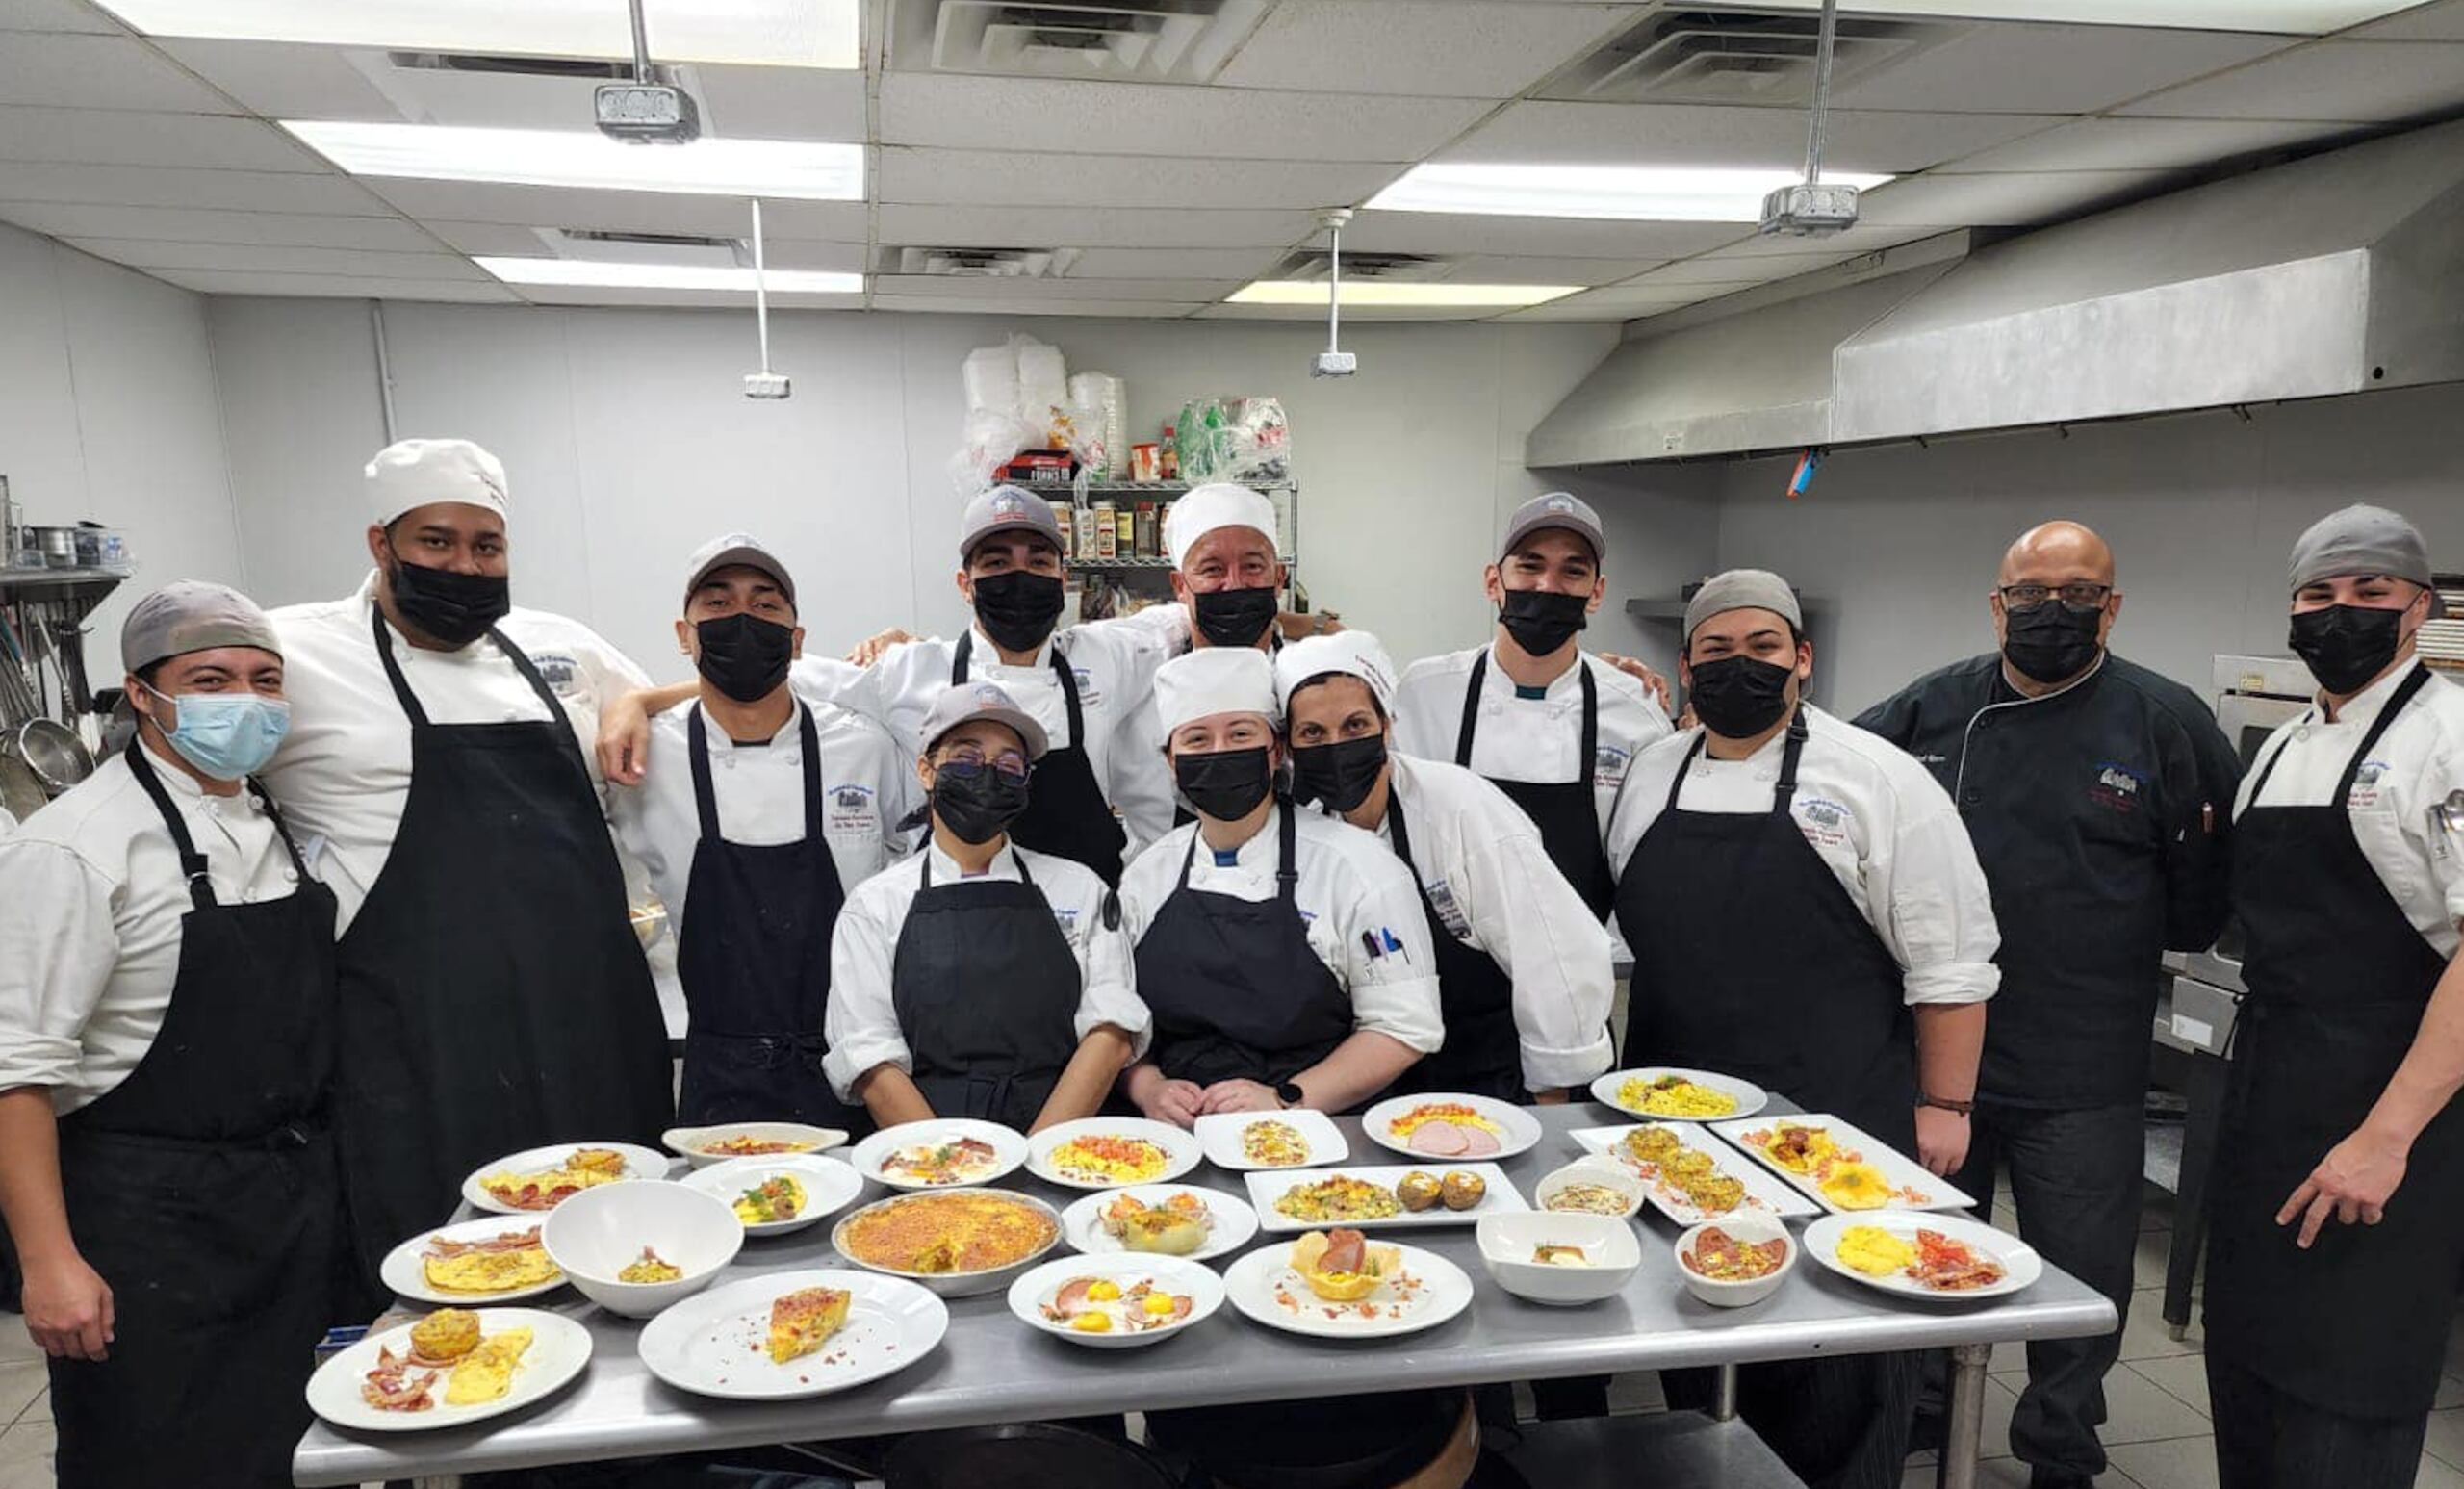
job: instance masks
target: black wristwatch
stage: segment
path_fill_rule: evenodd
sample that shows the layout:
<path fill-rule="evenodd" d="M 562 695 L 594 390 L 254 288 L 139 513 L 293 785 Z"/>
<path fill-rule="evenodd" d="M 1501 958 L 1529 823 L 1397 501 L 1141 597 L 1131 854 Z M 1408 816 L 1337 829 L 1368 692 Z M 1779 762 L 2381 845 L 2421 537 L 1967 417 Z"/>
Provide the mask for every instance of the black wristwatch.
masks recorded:
<path fill-rule="evenodd" d="M 1301 1105 L 1306 1100 L 1306 1093 L 1296 1081 L 1287 1080 L 1277 1085 L 1273 1090 L 1279 1104 L 1286 1110 Z"/>
<path fill-rule="evenodd" d="M 1920 1108 L 1929 1107 L 1942 1110 L 1963 1116 L 1971 1116 L 1975 1104 L 1973 1100 L 1958 1100 L 1938 1097 L 1926 1093 L 1921 1093 L 1917 1104 Z"/>

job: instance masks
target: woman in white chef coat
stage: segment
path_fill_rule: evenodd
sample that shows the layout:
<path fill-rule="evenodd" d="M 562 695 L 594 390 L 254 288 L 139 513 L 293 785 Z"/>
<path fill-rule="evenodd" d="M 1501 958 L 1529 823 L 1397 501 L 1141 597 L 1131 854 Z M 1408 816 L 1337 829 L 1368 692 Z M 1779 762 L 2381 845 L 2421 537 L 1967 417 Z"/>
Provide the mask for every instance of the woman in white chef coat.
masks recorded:
<path fill-rule="evenodd" d="M 932 835 L 924 850 L 859 886 L 841 913 L 833 945 L 825 1068 L 841 1096 L 861 1100 L 882 1126 L 942 1116 L 989 1119 L 1026 1132 L 1095 1114 L 1124 1065 L 1145 1047 L 1149 1018 L 1134 988 L 1129 941 L 1115 896 L 1093 870 L 1076 860 L 1021 849 L 1007 834 L 1027 804 L 1035 761 L 1047 751 L 1043 728 L 993 682 L 947 687 L 923 721 L 917 776 L 930 797 Z"/>
<path fill-rule="evenodd" d="M 1408 1070 L 1398 1086 L 1411 1091 L 1468 1091 L 1508 1101 L 1555 1100 L 1609 1068 L 1613 975 L 1608 934 L 1553 862 L 1533 822 L 1500 788 L 1464 767 L 1389 753 L 1396 670 L 1373 634 L 1351 631 L 1298 641 L 1277 654 L 1274 672 L 1285 719 L 1296 796 L 1382 837 L 1417 877 L 1440 988 L 1446 1043 Z"/>
<path fill-rule="evenodd" d="M 1305 1107 L 1344 1112 L 1376 1095 L 1445 1040 L 1433 954 L 1413 876 L 1375 837 L 1347 823 L 1300 810 L 1272 790 L 1282 753 L 1271 665 L 1258 649 L 1217 645 L 1172 659 L 1156 673 L 1156 704 L 1177 784 L 1198 816 L 1145 850 L 1124 875 L 1121 900 L 1137 947 L 1138 981 L 1156 1022 L 1154 1047 L 1125 1077 L 1124 1092 L 1146 1116 L 1187 1126 L 1206 1113 Z"/>
<path fill-rule="evenodd" d="M 286 728 L 283 658 L 271 626 L 250 602 L 219 585 L 177 582 L 141 601 L 123 623 L 121 644 L 138 739 L 0 844 L 0 1212 L 23 1263 L 25 1325 L 49 1357 L 59 1482 L 66 1489 L 113 1489 L 158 1482 L 254 1488 L 290 1483 L 289 1454 L 308 1422 L 303 1394 L 313 1348 L 329 1325 L 340 1219 L 334 1149 L 324 1124 L 335 1059 L 334 897 L 306 875 L 281 818 L 253 780 Z"/>
<path fill-rule="evenodd" d="M 2464 837 L 2438 813 L 2464 785 L 2464 689 L 2426 670 L 2415 654 L 2422 625 L 2441 612 L 2422 534 L 2399 514 L 2359 504 L 2327 516 L 2302 534 L 2291 554 L 2291 644 L 2320 682 L 2319 702 L 2264 744 L 2241 791 L 2234 834 L 2233 892 L 2246 984 L 2211 1197 L 2205 1323 L 2220 1480 L 2225 1489 L 2399 1489 L 2413 1482 L 2441 1373 L 2464 1263 L 2464 1119 L 2451 1100 L 2464 1079 L 2464 963 L 2457 956 L 2464 903 Z"/>
<path fill-rule="evenodd" d="M 842 708 L 800 704 L 788 687 L 787 671 L 802 646 L 794 579 L 785 565 L 749 534 L 731 533 L 706 543 L 689 558 L 677 641 L 699 674 L 699 696 L 652 721 L 671 767 L 611 794 L 611 816 L 621 839 L 646 868 L 668 912 L 688 1015 L 678 1112 L 687 1124 L 779 1118 L 835 1128 L 869 1126 L 862 1109 L 837 1099 L 823 1073 L 821 1028 L 829 990 L 831 937 L 847 889 L 879 872 L 903 847 L 897 828 L 900 760 L 886 730 Z"/>

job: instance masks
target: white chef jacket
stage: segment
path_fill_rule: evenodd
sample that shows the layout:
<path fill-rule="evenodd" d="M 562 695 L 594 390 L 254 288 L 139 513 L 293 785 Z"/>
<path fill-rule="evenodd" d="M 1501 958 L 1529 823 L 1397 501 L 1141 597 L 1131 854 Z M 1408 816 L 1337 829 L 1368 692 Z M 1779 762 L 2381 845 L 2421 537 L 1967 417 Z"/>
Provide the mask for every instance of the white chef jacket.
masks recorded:
<path fill-rule="evenodd" d="M 49 1086 L 56 1114 L 77 1111 L 118 1086 L 151 1047 L 169 1004 L 181 956 L 183 917 L 194 907 L 176 848 L 155 804 L 120 755 L 115 755 L 80 784 L 31 816 L 0 847 L 0 1090 Z M 207 796 L 193 779 L 159 758 L 150 763 L 206 863 L 218 903 L 232 906 L 286 899 L 298 888 L 298 877 L 273 822 L 244 787 L 236 797 Z"/>
<path fill-rule="evenodd" d="M 1614 985 L 1609 935 L 1550 859 L 1531 820 L 1497 787 L 1469 769 L 1396 754 L 1389 789 L 1404 812 L 1414 869 L 1426 898 L 1446 929 L 1466 946 L 1488 955 L 1510 978 L 1525 1082 L 1532 1090 L 1581 1086 L 1614 1064 L 1608 1030 Z M 1391 816 L 1378 824 L 1377 836 L 1392 848 Z"/>
<path fill-rule="evenodd" d="M 1983 1002 L 1999 988 L 1998 936 L 1988 886 L 1969 837 L 1950 797 L 1921 763 L 1881 737 L 1808 705 L 1803 709 L 1809 732 L 1790 811 L 1800 830 L 1904 971 L 1904 999 L 1911 1005 Z M 1786 740 L 1784 730 L 1745 760 L 1726 761 L 1697 754 L 1678 806 L 1690 812 L 1769 813 Z M 1701 730 L 1671 736 L 1644 752 L 1629 769 L 1607 842 L 1611 864 L 1621 875 L 1636 845 L 1663 811 L 1676 772 Z"/>
<path fill-rule="evenodd" d="M 1375 1030 L 1424 1055 L 1442 1047 L 1444 1031 L 1433 952 L 1414 878 L 1379 838 L 1337 819 L 1299 809 L 1296 818 L 1295 900 L 1312 949 L 1352 999 L 1355 1030 Z M 1178 886 L 1186 858 L 1190 889 L 1257 902 L 1274 899 L 1278 891 L 1279 821 L 1270 813 L 1260 830 L 1234 852 L 1234 861 L 1223 865 L 1202 841 L 1189 859 L 1198 822 L 1174 828 L 1127 865 L 1119 887 L 1124 920 L 1134 939 L 1142 937 Z M 1372 957 L 1366 937 L 1373 937 L 1383 954 Z"/>
<path fill-rule="evenodd" d="M 372 571 L 356 593 L 341 601 L 282 607 L 269 613 L 283 649 L 291 725 L 282 746 L 261 777 L 284 811 L 314 872 L 337 894 L 339 926 L 346 931 L 390 855 L 411 786 L 412 728 L 386 677 L 370 627 L 376 574 Z M 598 717 L 607 701 L 650 684 L 646 673 L 578 621 L 517 606 L 497 628 L 526 653 L 563 706 L 580 746 L 582 761 L 604 803 L 605 789 L 595 756 Z M 457 652 L 422 651 L 395 632 L 393 652 L 408 685 L 436 725 L 544 721 L 545 708 L 514 664 L 486 637 Z"/>
<path fill-rule="evenodd" d="M 935 887 L 960 883 L 967 876 L 937 845 L 929 842 L 923 851 L 892 865 L 853 889 L 837 923 L 832 948 L 832 982 L 824 1027 L 830 1048 L 824 1060 L 824 1072 L 842 1099 L 854 1100 L 857 1078 L 886 1063 L 912 1074 L 911 1053 L 895 1012 L 892 981 L 896 949 L 929 857 Z M 1115 1026 L 1131 1038 L 1134 1058 L 1143 1054 L 1150 1037 L 1150 1014 L 1136 993 L 1132 938 L 1125 925 L 1106 928 L 1102 910 L 1110 892 L 1099 876 L 1077 861 L 1007 844 L 980 878 L 1016 883 L 1020 858 L 1078 962 L 1082 993 L 1072 1028 L 1080 1041 L 1103 1024 Z M 987 987 L 986 996 L 998 996 L 999 988 Z"/>
<path fill-rule="evenodd" d="M 896 830 L 901 777 L 913 774 L 883 728 L 847 710 L 824 706 L 812 709 L 819 751 L 824 835 L 844 894 L 881 870 L 905 850 L 907 836 Z M 615 786 L 609 793 L 610 818 L 625 848 L 643 865 L 667 911 L 670 931 L 681 945 L 692 864 L 702 836 L 690 755 L 689 719 L 696 703 L 690 700 L 653 718 L 654 756 L 664 763 L 636 786 Z M 729 842 L 760 847 L 803 840 L 805 775 L 802 725 L 808 706 L 798 702 L 785 725 L 764 743 L 738 745 L 712 720 L 705 718 L 712 788 L 722 836 Z"/>
<path fill-rule="evenodd" d="M 2464 854 L 2453 839 L 2430 827 L 2428 809 L 2464 786 L 2464 688 L 2435 674 L 2393 722 L 2357 771 L 2346 803 L 2356 842 L 2396 904 L 2439 955 L 2452 959 L 2459 948 L 2459 922 L 2464 922 Z M 2250 795 L 2269 760 L 2277 761 L 2256 805 L 2271 807 L 2326 805 L 2342 771 L 2410 669 L 2397 669 L 2347 702 L 2331 723 L 2318 705 L 2272 732 L 2243 780 L 2236 818 L 2254 805 Z"/>
<path fill-rule="evenodd" d="M 1540 698 L 1525 698 L 1493 657 L 1484 672 L 1471 769 L 1491 780 L 1557 783 L 1579 780 L 1582 693 L 1577 670 L 1570 666 L 1547 685 Z M 1637 680 L 1579 650 L 1577 657 L 1594 676 L 1597 695 L 1596 757 L 1590 768 L 1597 811 L 1604 840 L 1620 784 L 1635 756 L 1673 732 L 1669 718 Z M 1470 673 L 1488 648 L 1480 647 L 1422 659 L 1406 666 L 1393 701 L 1397 749 L 1426 759 L 1454 762 Z"/>

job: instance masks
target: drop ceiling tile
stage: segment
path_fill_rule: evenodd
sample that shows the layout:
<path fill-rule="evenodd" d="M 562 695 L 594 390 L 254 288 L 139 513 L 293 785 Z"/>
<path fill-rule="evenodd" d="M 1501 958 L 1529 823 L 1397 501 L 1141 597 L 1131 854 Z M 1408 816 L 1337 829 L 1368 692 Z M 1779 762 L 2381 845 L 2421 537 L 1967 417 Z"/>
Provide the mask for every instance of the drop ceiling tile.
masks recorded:
<path fill-rule="evenodd" d="M 66 203 L 0 201 L 0 218 L 55 237 L 118 238 L 202 244 L 286 245 L 416 252 L 436 248 L 436 241 L 419 226 L 397 217 L 344 217 Z"/>
<path fill-rule="evenodd" d="M 515 303 L 517 298 L 507 288 L 490 281 L 410 279 L 406 280 L 336 275 L 299 274 L 217 270 L 167 270 L 155 272 L 154 277 L 202 293 L 221 295 L 276 295 L 489 303 Z"/>
<path fill-rule="evenodd" d="M 733 197 L 371 177 L 368 186 L 413 218 L 544 227 L 740 237 L 750 230 L 749 206 Z M 865 236 L 867 212 L 862 202 L 764 201 L 765 230 L 780 236 L 840 242 L 861 242 Z"/>
<path fill-rule="evenodd" d="M 2390 17 L 2362 26 L 2348 35 L 2379 40 L 2436 40 L 2464 41 L 2464 0 L 2434 0 L 2431 4 L 2420 5 Z"/>
<path fill-rule="evenodd" d="M 1493 321 L 1523 323 L 1581 321 L 1611 322 L 1638 319 L 1726 295 L 1747 286 L 1712 285 L 1678 286 L 1656 291 L 1625 286 L 1611 287 L 1492 317 Z"/>
<path fill-rule="evenodd" d="M 703 64 L 688 69 L 686 84 L 701 105 L 710 133 L 741 139 L 784 139 L 860 142 L 866 139 L 866 75 L 860 70 Z"/>
<path fill-rule="evenodd" d="M 1242 288 L 1245 280 L 1142 279 L 1089 279 L 1073 276 L 1060 279 L 1019 279 L 993 280 L 981 277 L 887 274 L 875 277 L 874 295 L 909 298 L 956 299 L 997 299 L 1005 302 L 1133 301 L 1202 302 L 1220 298 Z"/>
<path fill-rule="evenodd" d="M 775 237 L 766 238 L 764 253 L 765 264 L 769 269 L 860 273 L 866 270 L 867 251 L 864 244 L 783 239 Z"/>
<path fill-rule="evenodd" d="M 2170 176 L 2163 171 L 2082 171 L 1958 175 L 1936 173 L 1900 179 L 1861 195 L 1860 220 L 1880 227 L 1930 224 L 1942 227 L 2031 225 L 2088 213 L 2152 191 Z"/>
<path fill-rule="evenodd" d="M 244 117 L 126 111 L 0 106 L 0 161 L 327 173 L 325 164 L 270 124 Z"/>
<path fill-rule="evenodd" d="M 11 32 L 8 44 L 0 47 L 0 104 L 161 111 L 204 114 L 236 114 L 231 103 L 131 37 Z"/>
<path fill-rule="evenodd" d="M 396 280 L 485 279 L 487 275 L 463 256 L 440 250 L 425 252 L 395 252 L 342 248 L 185 243 L 102 238 L 71 238 L 64 241 L 87 253 L 146 270 L 238 270 L 371 277 Z"/>
<path fill-rule="evenodd" d="M 530 256 L 543 252 L 543 241 L 538 231 L 526 224 L 466 221 L 425 217 L 420 225 L 447 245 L 466 255 Z"/>
<path fill-rule="evenodd" d="M 363 65 L 389 76 L 398 75 L 379 52 L 277 42 L 206 39 L 163 38 L 152 43 L 207 82 L 264 117 L 345 121 L 397 121 L 405 117 L 404 109 L 380 89 Z M 552 93 L 556 79 L 527 79 L 549 87 Z"/>
<path fill-rule="evenodd" d="M 1882 225 L 1868 219 L 1843 232 L 1817 239 L 1777 234 L 1764 235 L 1749 231 L 1718 249 L 1722 258 L 1806 257 L 1810 252 L 1849 257 L 1941 235 L 1943 228 L 1935 225 Z"/>
<path fill-rule="evenodd" d="M 874 310 L 1022 316 L 1055 315 L 1090 318 L 1152 319 L 1179 319 L 1202 308 L 1198 303 L 1131 300 L 1081 301 L 1039 301 L 1003 299 L 994 297 L 965 298 L 876 295 L 870 303 Z"/>
<path fill-rule="evenodd" d="M 2169 169 L 2193 167 L 2246 154 L 2324 141 L 2350 130 L 2350 126 L 2329 122 L 2101 117 L 2085 118 L 1946 164 L 1942 170 L 1961 173 L 1995 171 L 2066 171 L 2110 169 Z"/>
<path fill-rule="evenodd" d="M 1166 212 L 1136 208 L 1091 208 L 1061 204 L 991 207 L 883 203 L 878 210 L 878 241 L 887 244 L 993 247 L 1189 248 L 1284 247 L 1319 232 L 1313 213 L 1305 210 L 1181 209 Z"/>
<path fill-rule="evenodd" d="M 1192 157 L 1231 156 L 1248 160 L 1416 162 L 1452 139 L 1488 110 L 1483 101 L 1293 93 L 1216 88 L 892 72 L 881 82 L 881 141 L 886 145 Z M 1072 186 L 1065 173 L 1035 171 L 1046 190 L 1066 195 Z"/>
<path fill-rule="evenodd" d="M 1640 12 L 1636 5 L 1511 3 L 1499 0 L 1283 0 L 1213 81 L 1230 87 L 1495 99 L 1511 98 L 1568 62 Z"/>
<path fill-rule="evenodd" d="M 2186 117 L 2390 121 L 2464 105 L 2464 43 L 2363 41 L 2327 39 L 2272 56 L 2224 75 L 2163 92 L 2115 111 L 2120 115 Z"/>
<path fill-rule="evenodd" d="M 1841 252 L 1745 255 L 1725 252 L 1709 254 L 1668 265 L 1618 286 L 1624 288 L 1704 286 L 1736 287 L 1759 283 L 1822 268 L 1859 256 L 1864 249 Z"/>
<path fill-rule="evenodd" d="M 1671 259 L 1721 245 L 1751 230 L 1751 224 L 1548 218 L 1380 211 L 1362 213 L 1345 231 L 1346 246 L 1373 251 L 1583 258 Z"/>
<path fill-rule="evenodd" d="M 1179 277 L 1236 280 L 1245 283 L 1263 274 L 1285 255 L 1282 245 L 1231 248 L 1163 249 L 1100 247 L 1084 250 L 1067 270 L 1071 277 L 1085 279 L 1168 279 Z"/>
<path fill-rule="evenodd" d="M 1630 278 L 1656 267 L 1660 260 L 1476 254 L 1465 256 L 1447 278 L 1468 283 L 1599 286 Z"/>
<path fill-rule="evenodd" d="M 0 199 L 358 216 L 390 216 L 385 206 L 350 179 L 340 175 L 106 166 L 77 166 L 0 162 Z"/>
<path fill-rule="evenodd" d="M 1348 324 L 1358 321 L 1465 321 L 1482 320 L 1498 314 L 1497 307 L 1346 306 L 1342 310 L 1342 321 Z M 1324 324 L 1327 310 L 1321 306 L 1215 304 L 1197 311 L 1196 319 L 1301 321 Z"/>
<path fill-rule="evenodd" d="M 124 29 L 98 11 L 76 0 L 0 0 L 0 31 L 43 31 L 116 35 L 122 34 Z"/>
<path fill-rule="evenodd" d="M 1722 106 L 1645 105 L 1525 101 L 1511 104 L 1467 138 L 1438 153 L 1436 160 L 1456 162 L 1757 167 L 1800 165 L 1806 149 L 1806 114 L 1796 109 Z M 1912 113 L 1835 110 L 1830 115 L 1824 161 L 1838 169 L 1902 174 L 2015 139 L 2064 121 L 2056 115 Z"/>
<path fill-rule="evenodd" d="M 2224 32 L 2110 26 L 1980 22 L 1958 25 L 1949 39 L 1851 83 L 1835 93 L 1834 106 L 1849 109 L 1925 110 L 1952 113 L 2085 114 L 2293 46 L 2298 38 Z"/>
<path fill-rule="evenodd" d="M 712 308 L 743 311 L 745 318 L 745 372 L 757 370 L 753 323 L 754 296 L 748 292 L 658 290 L 566 286 L 521 286 L 518 297 L 532 304 L 566 306 L 643 306 Z M 774 294 L 768 297 L 772 308 L 859 310 L 863 303 L 861 295 Z M 793 375 L 795 369 L 790 366 L 778 369 Z"/>
<path fill-rule="evenodd" d="M 1403 172 L 1401 166 L 1113 155 L 1016 154 L 1000 152 L 886 147 L 880 151 L 880 201 L 931 204 L 1034 205 L 1061 202 L 1091 207 L 1142 207 L 1157 210 L 1213 206 L 1310 208 L 1361 202 Z"/>

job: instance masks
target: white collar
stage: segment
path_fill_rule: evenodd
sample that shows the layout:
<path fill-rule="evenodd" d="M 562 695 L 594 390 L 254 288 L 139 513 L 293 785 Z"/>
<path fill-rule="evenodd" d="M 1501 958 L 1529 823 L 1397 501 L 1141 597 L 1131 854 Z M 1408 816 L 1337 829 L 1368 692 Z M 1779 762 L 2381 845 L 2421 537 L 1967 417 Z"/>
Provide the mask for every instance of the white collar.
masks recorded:
<path fill-rule="evenodd" d="M 1578 646 L 1573 662 L 1547 683 L 1541 700 L 1525 700 L 1550 702 L 1558 701 L 1578 688 L 1587 661 L 1587 655 Z M 1520 698 L 1519 686 L 1505 671 L 1495 655 L 1495 641 L 1485 651 L 1489 672 L 1495 683 L 1502 687 L 1509 698 Z"/>
<path fill-rule="evenodd" d="M 1014 844 L 1005 840 L 983 874 L 967 875 L 954 859 L 941 849 L 937 839 L 928 838 L 926 851 L 932 880 L 936 885 L 956 883 L 967 880 L 1010 880 L 1018 878 Z"/>
<path fill-rule="evenodd" d="M 791 695 L 791 710 L 786 720 L 765 744 L 739 745 L 705 709 L 705 733 L 710 752 L 715 754 L 743 749 L 751 750 L 777 749 L 794 742 L 798 737 L 805 711 L 802 702 Z M 702 706 L 698 697 L 686 706 L 686 715 L 689 721 L 690 710 Z"/>

